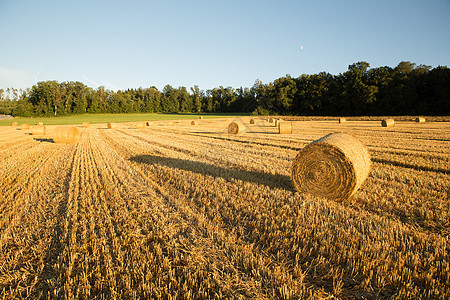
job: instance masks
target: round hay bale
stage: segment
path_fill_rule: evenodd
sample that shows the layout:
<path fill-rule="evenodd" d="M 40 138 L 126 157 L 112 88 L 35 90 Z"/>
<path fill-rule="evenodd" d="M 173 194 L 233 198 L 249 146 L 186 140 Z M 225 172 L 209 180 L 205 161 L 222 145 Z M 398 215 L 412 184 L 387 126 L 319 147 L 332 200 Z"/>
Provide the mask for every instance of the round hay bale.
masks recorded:
<path fill-rule="evenodd" d="M 88 122 L 84 122 L 80 125 L 84 128 L 88 128 L 90 125 L 90 123 Z"/>
<path fill-rule="evenodd" d="M 46 126 L 42 125 L 36 125 L 38 126 L 33 126 L 31 130 L 32 135 L 45 135 L 46 133 Z"/>
<path fill-rule="evenodd" d="M 394 119 L 383 119 L 381 123 L 382 127 L 391 127 L 395 125 L 395 123 Z"/>
<path fill-rule="evenodd" d="M 14 126 L 18 126 L 18 123 L 17 122 L 13 122 L 9 125 Z"/>
<path fill-rule="evenodd" d="M 199 116 L 199 119 L 203 119 L 203 116 Z"/>
<path fill-rule="evenodd" d="M 144 122 L 139 122 L 136 124 L 136 128 L 139 129 L 144 129 L 146 125 L 146 123 Z"/>
<path fill-rule="evenodd" d="M 274 123 L 274 119 L 270 117 L 268 120 L 269 123 Z"/>
<path fill-rule="evenodd" d="M 338 201 L 345 200 L 354 194 L 368 176 L 371 166 L 370 154 L 367 148 L 357 139 L 350 135 L 342 133 L 331 133 L 311 143 L 299 151 L 291 166 L 291 179 L 297 191 Z"/>
<path fill-rule="evenodd" d="M 153 125 L 153 122 L 151 122 L 147 121 L 145 124 L 146 126 L 150 126 Z"/>
<path fill-rule="evenodd" d="M 249 123 L 251 124 L 255 124 L 255 120 L 254 119 L 250 119 Z"/>
<path fill-rule="evenodd" d="M 347 122 L 346 118 L 339 118 L 339 123 L 346 123 Z"/>
<path fill-rule="evenodd" d="M 116 129 L 118 127 L 116 123 L 108 123 L 107 125 L 108 129 Z"/>
<path fill-rule="evenodd" d="M 425 123 L 426 121 L 427 120 L 423 117 L 417 117 L 415 120 L 415 122 L 420 123 Z"/>
<path fill-rule="evenodd" d="M 237 134 L 244 133 L 245 131 L 245 127 L 243 125 L 236 122 L 233 122 L 229 124 L 228 129 L 228 133 L 231 134 Z"/>
<path fill-rule="evenodd" d="M 56 127 L 53 133 L 53 139 L 54 143 L 59 143 L 72 144 L 77 143 L 80 139 L 80 131 L 75 127 L 65 127 L 59 126 L 61 127 Z"/>
<path fill-rule="evenodd" d="M 41 126 L 45 125 L 42 123 L 44 122 L 37 122 L 36 125 Z"/>
<path fill-rule="evenodd" d="M 278 125 L 279 133 L 280 134 L 292 134 L 292 123 L 290 122 L 279 122 L 279 127 Z"/>
<path fill-rule="evenodd" d="M 29 130 L 30 129 L 30 125 L 28 124 L 21 124 L 19 128 L 22 130 Z"/>
<path fill-rule="evenodd" d="M 197 125 L 197 122 L 195 121 L 191 121 L 191 125 Z"/>

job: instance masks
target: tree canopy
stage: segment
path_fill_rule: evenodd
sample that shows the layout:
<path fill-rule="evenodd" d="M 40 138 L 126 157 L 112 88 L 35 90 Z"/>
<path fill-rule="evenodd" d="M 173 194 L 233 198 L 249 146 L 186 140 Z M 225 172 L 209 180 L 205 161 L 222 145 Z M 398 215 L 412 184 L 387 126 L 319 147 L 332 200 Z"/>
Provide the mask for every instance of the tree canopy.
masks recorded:
<path fill-rule="evenodd" d="M 202 91 L 197 85 L 188 89 L 182 86 L 175 88 L 168 84 L 160 91 L 155 87 L 121 90 L 115 92 L 108 90 L 101 86 L 95 90 L 78 81 L 74 82 L 41 81 L 24 91 L 12 88 L 0 89 L 0 114 L 11 114 L 17 116 L 57 116 L 87 113 L 126 113 L 145 112 L 190 113 L 209 112 L 213 113 L 238 112 L 259 114 L 348 116 L 355 115 L 450 115 L 450 69 L 446 66 L 431 67 L 403 61 L 394 68 L 386 66 L 371 69 L 369 63 L 362 61 L 349 65 L 347 71 L 336 76 L 325 72 L 309 75 L 304 74 L 296 78 L 287 75 L 266 84 L 257 79 L 251 88 L 219 87 Z"/>

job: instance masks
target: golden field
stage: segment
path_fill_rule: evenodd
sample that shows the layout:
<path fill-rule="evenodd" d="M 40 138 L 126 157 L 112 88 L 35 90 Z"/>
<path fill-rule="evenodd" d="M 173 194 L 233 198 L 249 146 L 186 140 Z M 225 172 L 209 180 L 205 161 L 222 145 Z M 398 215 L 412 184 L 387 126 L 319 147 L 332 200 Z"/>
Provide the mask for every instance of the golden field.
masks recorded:
<path fill-rule="evenodd" d="M 156 121 L 140 130 L 132 123 L 122 123 L 115 129 L 107 129 L 106 124 L 92 124 L 86 128 L 78 126 L 82 136 L 77 144 L 56 144 L 51 141 L 55 126 L 47 126 L 46 136 L 30 136 L 31 130 L 21 130 L 8 126 L 0 127 L 0 299 L 149 299 L 448 299 L 450 295 L 450 122 L 430 122 L 396 121 L 395 127 L 382 128 L 379 120 L 354 121 L 350 119 L 340 125 L 337 120 L 293 120 L 293 134 L 278 134 L 277 128 L 259 117 L 251 126 L 248 118 L 241 118 L 247 132 L 237 135 L 227 134 L 227 127 L 235 118 L 217 120 L 175 121 Z M 372 159 L 372 169 L 367 179 L 353 197 L 340 203 L 295 192 L 290 179 L 290 167 L 298 151 L 311 142 L 331 132 L 348 133 L 360 139 L 369 149 Z"/>

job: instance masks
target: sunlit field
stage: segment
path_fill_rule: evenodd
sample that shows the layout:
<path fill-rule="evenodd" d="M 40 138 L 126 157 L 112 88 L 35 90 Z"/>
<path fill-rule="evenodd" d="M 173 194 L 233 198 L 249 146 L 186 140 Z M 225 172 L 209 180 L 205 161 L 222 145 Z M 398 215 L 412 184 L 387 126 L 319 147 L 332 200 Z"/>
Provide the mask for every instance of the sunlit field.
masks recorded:
<path fill-rule="evenodd" d="M 418 124 L 407 118 L 398 118 L 394 127 L 381 127 L 379 118 L 363 120 L 350 119 L 345 123 L 323 118 L 292 118 L 293 134 L 279 134 L 276 127 L 264 118 L 255 118 L 255 124 L 250 125 L 250 117 L 240 117 L 246 128 L 246 133 L 232 135 L 227 133 L 227 125 L 239 117 L 196 120 L 197 125 L 191 125 L 192 116 L 184 120 L 157 120 L 143 129 L 137 129 L 134 122 L 120 123 L 116 129 L 107 129 L 106 122 L 79 129 L 82 136 L 77 144 L 53 144 L 52 135 L 57 126 L 49 125 L 45 136 L 31 136 L 31 130 L 20 130 L 13 126 L 0 126 L 0 298 L 61 299 L 322 299 L 428 299 L 448 299 L 450 295 L 450 123 L 437 119 Z M 290 179 L 291 164 L 299 150 L 313 141 L 331 132 L 348 133 L 359 139 L 368 147 L 372 160 L 372 167 L 368 178 L 350 199 L 338 202 L 296 192 Z"/>

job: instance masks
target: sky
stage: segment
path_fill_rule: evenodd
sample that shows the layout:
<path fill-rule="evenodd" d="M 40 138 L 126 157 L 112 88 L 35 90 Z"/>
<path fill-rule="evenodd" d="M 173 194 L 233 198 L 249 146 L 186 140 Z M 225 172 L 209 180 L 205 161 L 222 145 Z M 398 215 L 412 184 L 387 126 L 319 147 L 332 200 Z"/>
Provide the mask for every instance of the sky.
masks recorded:
<path fill-rule="evenodd" d="M 111 90 L 156 86 L 161 91 L 165 85 L 192 87 L 197 84 L 203 90 L 219 87 L 251 87 L 258 80 L 268 83 L 288 74 L 293 77 L 324 72 L 337 75 L 348 70 L 348 66 L 359 61 L 367 61 L 371 68 L 386 66 L 394 67 L 403 60 L 432 66 L 450 66 L 450 0 L 360 0 L 272 1 L 232 0 L 150 1 L 128 0 L 124 1 L 82 0 L 75 1 L 55 0 L 0 0 L 0 88 L 28 88 L 40 81 L 53 80 L 60 82 L 79 81 L 93 88 L 101 86 Z"/>

